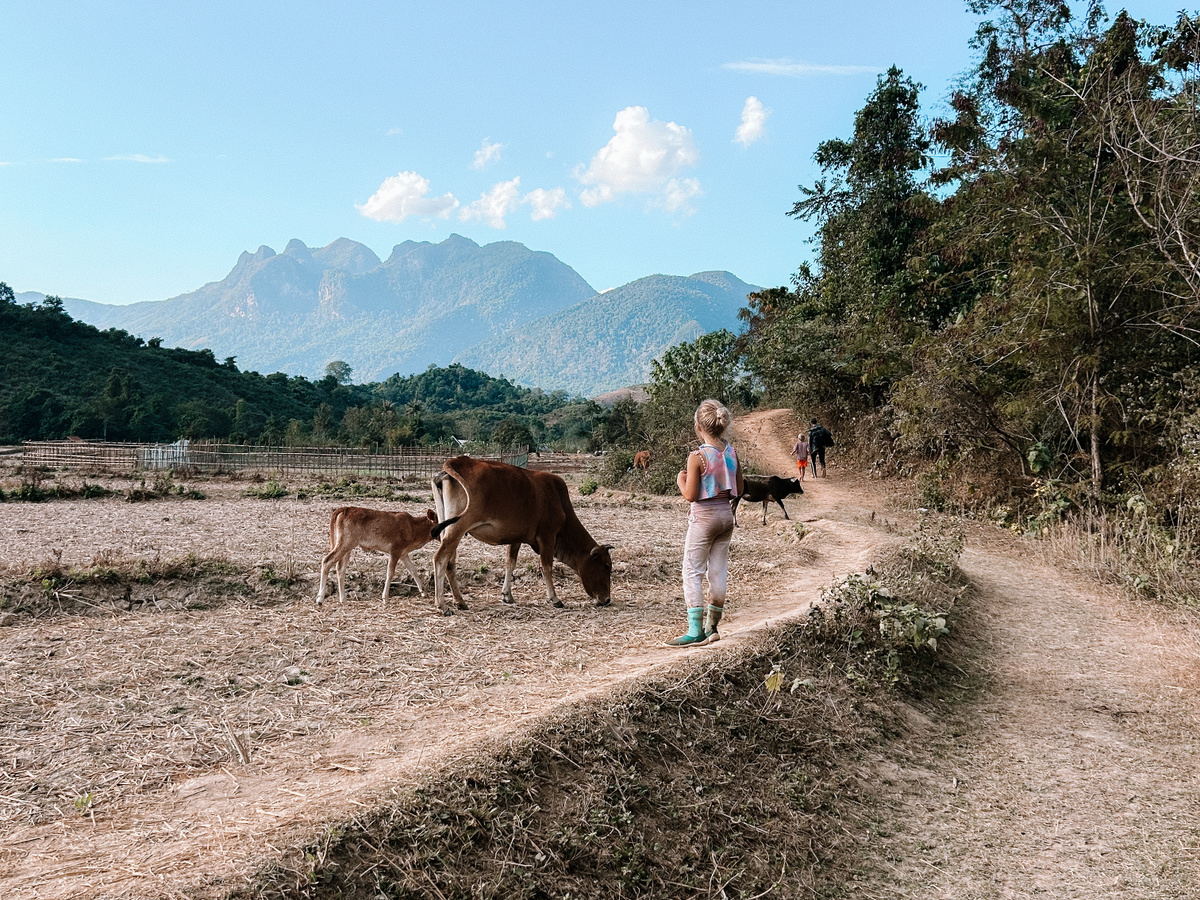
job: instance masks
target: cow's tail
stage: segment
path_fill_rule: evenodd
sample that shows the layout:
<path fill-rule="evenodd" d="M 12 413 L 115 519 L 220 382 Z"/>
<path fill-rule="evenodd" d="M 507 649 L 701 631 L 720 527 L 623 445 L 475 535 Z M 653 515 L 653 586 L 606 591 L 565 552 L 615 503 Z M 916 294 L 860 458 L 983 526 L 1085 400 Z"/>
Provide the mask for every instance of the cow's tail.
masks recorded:
<path fill-rule="evenodd" d="M 342 515 L 345 508 L 337 508 L 332 512 L 330 520 L 330 529 L 329 540 L 331 553 L 337 547 Z"/>
<path fill-rule="evenodd" d="M 459 520 L 461 518 L 461 514 L 438 523 L 431 529 L 431 536 L 440 539 L 440 534 L 447 528 Z"/>

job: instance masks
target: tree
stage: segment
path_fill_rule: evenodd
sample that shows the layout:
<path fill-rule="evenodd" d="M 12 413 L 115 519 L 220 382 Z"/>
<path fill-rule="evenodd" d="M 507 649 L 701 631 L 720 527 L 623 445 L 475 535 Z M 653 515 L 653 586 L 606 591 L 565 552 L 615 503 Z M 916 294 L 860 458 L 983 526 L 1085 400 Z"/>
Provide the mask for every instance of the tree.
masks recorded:
<path fill-rule="evenodd" d="M 749 327 L 742 344 L 748 369 L 762 380 L 765 391 L 780 400 L 811 409 L 842 407 L 842 413 L 879 409 L 885 402 L 891 385 L 909 372 L 908 348 L 915 335 L 939 326 L 949 313 L 937 296 L 921 292 L 911 269 L 916 249 L 936 207 L 924 191 L 919 176 L 928 161 L 929 140 L 919 121 L 919 86 L 894 66 L 879 81 L 855 119 L 853 137 L 822 142 L 814 155 L 824 174 L 812 187 L 799 186 L 802 196 L 786 214 L 816 223 L 817 260 L 800 266 L 792 281 L 793 289 L 774 288 L 752 295 L 742 317 Z"/>
<path fill-rule="evenodd" d="M 536 450 L 537 442 L 528 424 L 520 418 L 510 416 L 498 424 L 492 432 L 491 439 L 493 443 L 506 447 L 522 446 Z"/>
<path fill-rule="evenodd" d="M 977 271 L 980 298 L 957 325 L 928 343 L 922 376 L 933 382 L 950 357 L 946 348 L 956 345 L 969 365 L 943 384 L 980 392 L 987 407 L 1006 411 L 996 431 L 1056 448 L 1069 465 L 1079 459 L 1095 498 L 1104 489 L 1109 456 L 1119 457 L 1143 446 L 1136 396 L 1122 397 L 1122 386 L 1148 383 L 1170 369 L 1181 348 L 1158 331 L 1169 277 L 1138 214 L 1111 143 L 1113 90 L 1128 72 L 1143 69 L 1138 25 L 1123 14 L 1104 32 L 1096 5 L 1077 23 L 1065 4 L 1038 0 L 1011 0 L 997 5 L 1001 17 L 980 27 L 977 42 L 984 54 L 973 83 L 951 100 L 957 116 L 934 130 L 952 160 L 938 178 L 960 183 L 951 202 L 949 243 L 983 254 L 984 268 Z M 977 12 L 994 5 L 978 2 Z"/>
<path fill-rule="evenodd" d="M 815 308 L 833 318 L 861 322 L 937 319 L 937 312 L 915 308 L 906 266 L 914 241 L 928 222 L 917 174 L 927 165 L 929 141 L 918 119 L 920 86 L 894 66 L 879 78 L 876 88 L 856 115 L 852 139 L 833 139 L 821 143 L 813 157 L 825 174 L 812 188 L 800 186 L 803 197 L 794 204 L 788 215 L 817 222 L 820 242 L 820 278 L 814 285 Z"/>
<path fill-rule="evenodd" d="M 110 370 L 104 389 L 94 402 L 95 411 L 100 420 L 102 430 L 101 437 L 105 440 L 113 439 L 118 440 L 126 440 L 132 437 L 129 426 L 134 414 L 133 406 L 138 398 L 140 392 L 135 382 L 127 371 L 114 367 Z"/>
<path fill-rule="evenodd" d="M 333 360 L 326 364 L 324 371 L 326 377 L 331 378 L 338 384 L 350 384 L 353 368 L 346 362 L 342 360 Z"/>
<path fill-rule="evenodd" d="M 1187 288 L 1173 299 L 1177 301 L 1158 318 L 1160 324 L 1194 340 L 1200 337 L 1200 210 L 1200 18 L 1181 14 L 1173 28 L 1149 29 L 1144 38 L 1153 49 L 1152 62 L 1137 61 L 1111 73 L 1111 81 L 1095 113 L 1120 168 L 1134 213 L 1148 230 L 1159 253 Z M 1122 19 L 1126 30 L 1132 24 Z"/>
<path fill-rule="evenodd" d="M 742 366 L 740 349 L 736 336 L 723 329 L 703 335 L 691 342 L 676 345 L 666 350 L 661 358 L 652 362 L 650 383 L 648 387 L 650 398 L 645 408 L 645 422 L 655 444 L 666 444 L 682 447 L 690 440 L 694 411 L 701 401 L 710 398 L 716 399 L 732 407 L 753 405 L 755 392 L 749 375 Z"/>

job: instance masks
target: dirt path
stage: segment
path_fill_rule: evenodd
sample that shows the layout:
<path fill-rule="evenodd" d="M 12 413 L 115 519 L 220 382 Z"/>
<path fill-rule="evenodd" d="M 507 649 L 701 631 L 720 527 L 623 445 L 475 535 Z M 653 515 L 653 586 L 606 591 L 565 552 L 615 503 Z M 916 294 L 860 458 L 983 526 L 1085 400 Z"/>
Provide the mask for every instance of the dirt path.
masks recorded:
<path fill-rule="evenodd" d="M 892 781 L 896 832 L 878 845 L 884 881 L 862 896 L 897 898 L 1193 898 L 1200 895 L 1200 712 L 1196 617 L 1137 602 L 1036 560 L 1036 548 L 993 537 L 967 549 L 961 564 L 978 591 L 957 626 L 965 637 L 968 671 L 983 684 L 974 699 L 931 721 L 928 752 L 918 751 Z"/>
<path fill-rule="evenodd" d="M 7 701 L 36 674 L 21 702 L 41 706 L 44 722 L 0 731 L 0 786 L 17 783 L 31 767 L 47 783 L 57 770 L 19 743 L 57 727 L 66 741 L 83 742 L 111 775 L 100 778 L 95 816 L 72 814 L 69 794 L 22 820 L 23 798 L 0 808 L 0 896 L 7 898 L 215 896 L 251 877 L 274 851 L 307 839 L 559 706 L 678 664 L 683 654 L 719 654 L 773 622 L 795 618 L 840 574 L 862 570 L 904 525 L 882 491 L 839 470 L 833 459 L 829 478 L 810 480 L 788 509 L 809 531 L 802 541 L 774 509 L 765 528 L 748 516 L 736 535 L 728 632 L 716 647 L 679 651 L 660 646 L 681 625 L 676 572 L 683 529 L 682 503 L 600 493 L 579 501 L 585 522 L 619 544 L 613 608 L 598 611 L 564 591 L 568 609 L 554 612 L 536 600 L 536 577 L 524 581 L 527 602 L 505 608 L 485 577 L 471 612 L 448 619 L 432 616 L 424 602 L 380 616 L 373 603 L 330 605 L 319 613 L 302 601 L 264 608 L 237 604 L 206 611 L 65 619 L 0 629 L 0 695 Z M 1194 897 L 1200 880 L 1200 832 L 1195 752 L 1199 745 L 1195 622 L 1153 607 L 1139 607 L 1037 560 L 1035 549 L 1001 532 L 977 530 L 962 563 L 979 590 L 957 627 L 964 636 L 965 699 L 932 708 L 898 759 L 877 762 L 891 799 L 886 834 L 869 844 L 861 897 Z M 764 411 L 738 421 L 735 442 L 760 471 L 789 476 L 796 421 L 783 411 Z M 293 543 L 321 545 L 320 516 L 311 505 L 253 506 L 254 534 L 280 532 Z M 222 524 L 236 507 L 207 501 L 184 507 L 189 540 L 227 541 Z M 306 683 L 291 687 L 251 683 L 249 673 L 287 663 L 303 669 Z M 151 512 L 133 508 L 125 525 L 131 543 L 156 541 Z M 4 540 L 20 542 L 44 528 L 66 543 L 74 534 L 63 522 L 26 522 Z M 112 648 L 131 648 L 130 664 L 113 663 Z M 309 522 L 300 538 L 286 532 L 288 522 Z M 90 507 L 71 508 L 85 532 Z M 493 555 L 469 561 L 482 572 Z"/>

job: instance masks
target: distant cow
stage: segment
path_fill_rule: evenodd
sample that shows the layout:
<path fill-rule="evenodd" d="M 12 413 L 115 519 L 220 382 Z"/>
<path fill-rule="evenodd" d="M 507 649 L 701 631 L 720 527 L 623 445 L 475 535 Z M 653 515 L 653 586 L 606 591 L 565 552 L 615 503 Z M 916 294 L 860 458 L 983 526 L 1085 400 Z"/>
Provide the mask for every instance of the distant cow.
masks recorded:
<path fill-rule="evenodd" d="M 643 450 L 635 453 L 633 463 L 635 469 L 640 469 L 643 473 L 647 472 L 650 464 L 651 454 L 649 450 Z"/>
<path fill-rule="evenodd" d="M 731 501 L 735 522 L 737 507 L 741 499 L 750 502 L 762 502 L 763 506 L 762 524 L 766 525 L 766 515 L 768 503 L 774 501 L 779 505 L 786 519 L 790 518 L 781 500 L 791 495 L 805 493 L 798 478 L 783 478 L 772 476 L 765 478 L 746 475 L 744 479 L 744 489 L 742 494 Z"/>
<path fill-rule="evenodd" d="M 416 517 L 404 512 L 392 512 L 353 507 L 342 507 L 333 511 L 330 521 L 330 552 L 323 558 L 320 569 L 320 584 L 316 604 L 321 605 L 325 594 L 329 569 L 336 564 L 340 601 L 345 601 L 344 576 L 350 554 L 357 547 L 370 551 L 380 551 L 388 554 L 387 570 L 383 588 L 382 601 L 386 605 L 397 561 L 401 561 L 412 576 L 421 595 L 425 596 L 425 589 L 409 554 L 423 546 L 432 539 L 437 519 L 434 510 L 427 510 L 424 517 Z"/>
<path fill-rule="evenodd" d="M 548 599 L 556 608 L 563 605 L 556 595 L 553 578 L 553 562 L 558 558 L 578 574 L 587 594 L 595 599 L 597 607 L 609 604 L 611 597 L 611 559 L 608 545 L 598 545 L 579 521 L 573 509 L 565 481 L 556 474 L 525 469 L 506 464 L 461 456 L 448 460 L 433 481 L 434 497 L 443 540 L 434 558 L 435 604 L 445 616 L 454 613 L 443 593 L 446 578 L 459 609 L 467 608 L 456 579 L 456 556 L 460 540 L 468 534 L 487 544 L 508 546 L 502 600 L 513 604 L 512 577 L 521 544 L 528 544 L 540 558 Z"/>

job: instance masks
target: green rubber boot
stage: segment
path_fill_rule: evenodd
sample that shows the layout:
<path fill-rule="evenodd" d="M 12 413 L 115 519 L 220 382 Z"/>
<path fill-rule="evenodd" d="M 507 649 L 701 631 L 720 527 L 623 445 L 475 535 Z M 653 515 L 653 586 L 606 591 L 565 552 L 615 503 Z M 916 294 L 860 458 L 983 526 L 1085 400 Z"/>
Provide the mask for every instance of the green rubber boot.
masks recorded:
<path fill-rule="evenodd" d="M 702 619 L 704 612 L 703 607 L 693 607 L 687 609 L 688 625 L 688 632 L 685 634 L 666 642 L 667 646 L 687 646 L 701 643 L 704 639 L 702 624 Z"/>
<path fill-rule="evenodd" d="M 704 635 L 703 643 L 712 643 L 720 640 L 720 636 L 717 629 L 723 614 L 723 606 L 708 605 L 703 629 Z"/>

